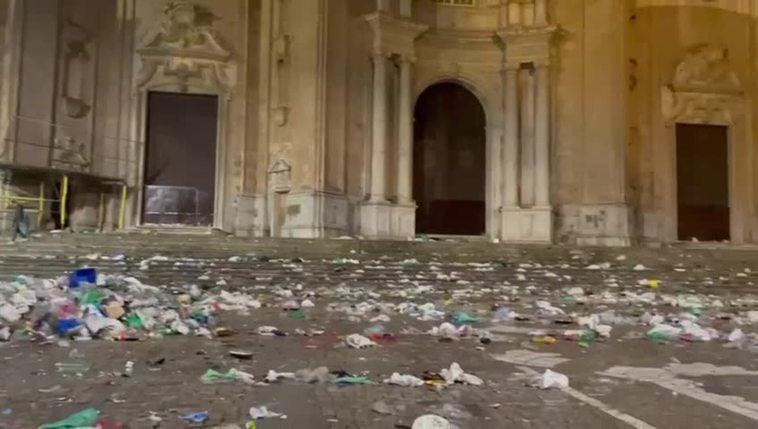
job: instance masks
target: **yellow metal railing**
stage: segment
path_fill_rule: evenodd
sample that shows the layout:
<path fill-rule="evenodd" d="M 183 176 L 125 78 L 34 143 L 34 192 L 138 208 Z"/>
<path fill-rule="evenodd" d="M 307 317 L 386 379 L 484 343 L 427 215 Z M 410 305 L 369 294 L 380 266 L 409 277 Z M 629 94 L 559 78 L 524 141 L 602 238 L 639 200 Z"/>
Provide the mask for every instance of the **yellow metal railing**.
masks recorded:
<path fill-rule="evenodd" d="M 25 211 L 36 214 L 37 224 L 37 228 L 41 225 L 45 211 L 45 202 L 55 202 L 59 200 L 45 198 L 45 185 L 44 181 L 41 181 L 39 187 L 39 194 L 37 197 L 23 196 L 0 196 L 0 213 L 7 213 L 16 211 L 14 205 L 27 203 L 37 206 L 34 208 L 24 207 Z"/>
<path fill-rule="evenodd" d="M 65 227 L 68 216 L 69 178 L 67 175 L 62 175 L 60 199 L 55 199 L 45 198 L 46 185 L 44 180 L 40 181 L 39 188 L 39 195 L 35 197 L 29 196 L 0 196 L 0 213 L 12 213 L 15 209 L 15 205 L 20 204 L 27 204 L 36 208 L 31 208 L 25 205 L 23 211 L 36 214 L 37 228 L 42 225 L 47 203 L 59 203 L 59 218 L 61 227 Z M 120 191 L 120 201 L 118 215 L 118 229 L 125 229 L 128 192 L 128 186 L 122 183 Z M 98 228 L 101 232 L 104 228 L 106 208 L 105 205 L 106 197 L 111 192 L 101 191 L 98 212 Z"/>

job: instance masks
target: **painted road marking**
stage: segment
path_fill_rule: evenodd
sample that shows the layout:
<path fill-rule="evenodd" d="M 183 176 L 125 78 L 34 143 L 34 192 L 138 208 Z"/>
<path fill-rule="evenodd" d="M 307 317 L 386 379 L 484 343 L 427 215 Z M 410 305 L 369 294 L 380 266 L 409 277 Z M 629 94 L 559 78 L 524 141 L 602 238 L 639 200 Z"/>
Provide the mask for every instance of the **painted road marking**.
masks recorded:
<path fill-rule="evenodd" d="M 657 428 L 635 417 L 617 410 L 594 398 L 590 397 L 575 389 L 570 387 L 566 387 L 561 390 L 574 398 L 607 414 L 623 422 L 636 429 L 657 429 Z M 540 374 L 536 371 L 528 367 L 518 366 L 519 369 L 528 375 L 533 376 L 539 376 Z"/>
<path fill-rule="evenodd" d="M 529 350 L 510 350 L 503 354 L 494 354 L 490 356 L 496 360 L 509 363 L 516 365 L 523 365 L 546 368 L 552 368 L 557 365 L 564 363 L 570 360 L 557 353 L 548 353 L 536 352 Z"/>
<path fill-rule="evenodd" d="M 694 377 L 711 375 L 758 376 L 758 371 L 749 371 L 742 368 L 732 366 L 728 367 L 717 367 L 712 364 L 700 364 L 683 365 L 679 364 L 670 365 L 664 368 L 651 368 L 616 366 L 597 374 L 640 382 L 648 382 L 690 398 L 705 402 L 754 420 L 758 422 L 758 403 L 750 402 L 739 396 L 729 396 L 710 393 L 699 387 L 692 380 L 677 378 L 678 374 Z"/>

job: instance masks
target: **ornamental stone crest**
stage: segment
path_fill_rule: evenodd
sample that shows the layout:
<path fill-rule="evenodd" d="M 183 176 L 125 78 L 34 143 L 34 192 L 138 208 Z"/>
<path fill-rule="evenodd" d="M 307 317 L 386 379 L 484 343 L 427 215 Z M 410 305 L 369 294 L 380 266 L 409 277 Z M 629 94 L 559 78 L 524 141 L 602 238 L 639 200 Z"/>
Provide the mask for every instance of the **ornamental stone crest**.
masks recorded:
<path fill-rule="evenodd" d="M 234 78 L 234 71 L 231 62 L 232 54 L 214 28 L 215 23 L 219 18 L 206 8 L 187 1 L 169 1 L 163 11 L 163 21 L 150 35 L 144 45 L 137 50 L 142 60 L 143 65 L 137 85 L 141 88 L 168 85 L 178 86 L 180 90 L 185 91 L 190 87 L 197 87 L 214 90 L 218 92 L 229 92 Z"/>
<path fill-rule="evenodd" d="M 681 63 L 677 66 L 672 84 L 675 90 L 700 90 L 713 93 L 738 91 L 740 87 L 739 81 L 730 66 L 727 48 L 706 44 L 699 44 L 689 48 Z"/>
<path fill-rule="evenodd" d="M 734 111 L 739 108 L 742 90 L 739 80 L 730 65 L 727 48 L 706 44 L 699 44 L 688 49 L 683 60 L 676 68 L 672 82 L 662 88 L 662 111 L 667 126 L 673 126 L 676 122 L 730 125 L 734 123 Z"/>

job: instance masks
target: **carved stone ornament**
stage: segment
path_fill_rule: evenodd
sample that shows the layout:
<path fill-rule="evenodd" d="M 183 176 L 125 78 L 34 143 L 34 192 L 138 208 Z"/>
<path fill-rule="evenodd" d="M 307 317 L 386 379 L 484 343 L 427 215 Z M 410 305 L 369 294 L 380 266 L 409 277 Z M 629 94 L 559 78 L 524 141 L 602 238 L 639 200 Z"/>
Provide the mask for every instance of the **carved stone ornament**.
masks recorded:
<path fill-rule="evenodd" d="M 291 189 L 291 166 L 287 160 L 280 158 L 274 162 L 269 170 L 269 174 L 271 177 L 271 188 L 274 193 L 288 193 Z"/>
<path fill-rule="evenodd" d="M 64 138 L 62 143 L 57 138 L 54 145 L 53 166 L 74 171 L 85 171 L 90 165 L 90 161 L 85 154 L 86 148 L 84 144 L 79 143 L 72 137 L 69 136 Z"/>
<path fill-rule="evenodd" d="M 169 2 L 163 10 L 163 23 L 153 31 L 145 44 L 137 50 L 142 60 L 143 66 L 138 79 L 137 85 L 140 89 L 165 85 L 174 85 L 185 91 L 190 87 L 199 87 L 215 91 L 228 93 L 234 80 L 234 67 L 231 63 L 232 55 L 214 28 L 214 24 L 219 18 L 203 7 L 184 0 Z"/>
<path fill-rule="evenodd" d="M 704 44 L 700 44 L 692 47 L 688 50 L 683 61 L 677 66 L 672 85 L 676 91 L 683 91 L 717 93 L 731 93 L 740 91 L 740 83 L 730 66 L 727 48 Z"/>
<path fill-rule="evenodd" d="M 672 84 L 662 87 L 662 112 L 667 126 L 673 126 L 676 122 L 728 125 L 734 124 L 734 113 L 742 99 L 742 90 L 739 80 L 730 67 L 727 49 L 701 43 L 689 49 L 683 61 L 677 66 Z"/>

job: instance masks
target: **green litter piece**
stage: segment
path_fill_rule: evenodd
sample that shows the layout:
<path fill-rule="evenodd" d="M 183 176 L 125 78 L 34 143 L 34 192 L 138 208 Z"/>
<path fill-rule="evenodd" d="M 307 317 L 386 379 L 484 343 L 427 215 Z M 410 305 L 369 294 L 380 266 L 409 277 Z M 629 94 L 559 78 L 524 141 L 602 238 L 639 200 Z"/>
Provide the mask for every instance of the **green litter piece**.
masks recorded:
<path fill-rule="evenodd" d="M 144 325 L 142 320 L 140 316 L 136 313 L 129 313 L 126 317 L 126 325 L 131 328 L 139 329 L 143 329 Z"/>
<path fill-rule="evenodd" d="M 669 338 L 664 334 L 659 332 L 654 332 L 648 335 L 649 340 L 656 344 L 663 344 L 667 342 L 668 342 Z"/>
<path fill-rule="evenodd" d="M 307 319 L 305 313 L 300 310 L 295 310 L 290 313 L 290 317 L 294 319 L 301 320 Z"/>
<path fill-rule="evenodd" d="M 456 322 L 460 325 L 468 325 L 479 322 L 479 319 L 475 318 L 464 312 L 465 313 L 459 313 L 456 317 Z"/>
<path fill-rule="evenodd" d="M 92 289 L 86 293 L 82 300 L 85 305 L 95 304 L 99 304 L 100 303 L 102 299 L 102 295 L 99 290 L 95 289 Z"/>
<path fill-rule="evenodd" d="M 695 316 L 699 316 L 702 315 L 702 309 L 700 308 L 690 308 L 689 311 L 689 313 Z"/>
<path fill-rule="evenodd" d="M 44 424 L 38 427 L 41 429 L 74 429 L 94 427 L 97 423 L 98 418 L 100 414 L 99 410 L 92 408 L 88 408 L 72 415 L 63 420 L 52 423 Z"/>
<path fill-rule="evenodd" d="M 345 376 L 334 379 L 335 384 L 363 385 L 368 385 L 374 383 L 366 376 Z"/>
<path fill-rule="evenodd" d="M 201 377 L 201 381 L 204 383 L 219 383 L 237 381 L 239 378 L 237 372 L 234 370 L 229 370 L 228 372 L 224 373 L 211 369 L 208 369 Z"/>

